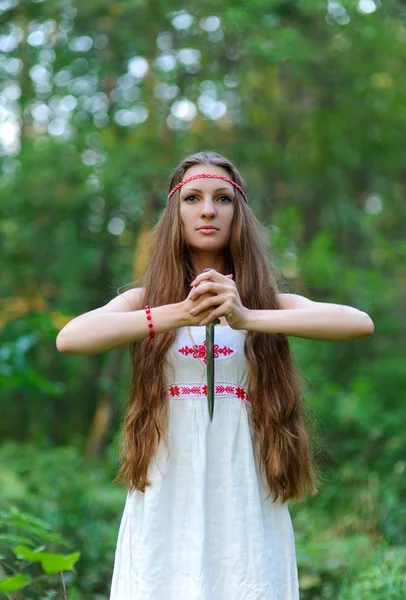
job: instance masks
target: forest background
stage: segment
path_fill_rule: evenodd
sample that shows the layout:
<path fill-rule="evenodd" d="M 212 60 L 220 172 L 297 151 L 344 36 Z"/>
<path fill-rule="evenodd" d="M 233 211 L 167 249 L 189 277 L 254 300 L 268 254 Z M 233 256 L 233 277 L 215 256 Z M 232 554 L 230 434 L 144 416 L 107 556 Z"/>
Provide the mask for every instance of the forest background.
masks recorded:
<path fill-rule="evenodd" d="M 1 153 L 0 210 L 1 273 L 0 424 L 0 596 L 17 599 L 107 600 L 125 489 L 111 483 L 117 469 L 118 430 L 128 390 L 128 348 L 97 355 L 71 356 L 56 352 L 56 333 L 72 317 L 107 303 L 121 287 L 141 276 L 147 260 L 145 239 L 165 205 L 169 174 L 185 154 L 207 148 L 226 155 L 241 169 L 247 183 L 250 206 L 267 231 L 277 267 L 288 290 L 316 300 L 352 305 L 371 314 L 376 330 L 371 338 L 339 343 L 289 339 L 308 388 L 307 400 L 317 418 L 323 485 L 318 496 L 291 505 L 302 600 L 404 600 L 406 563 L 405 347 L 406 311 L 405 151 L 406 127 L 406 8 L 400 0 L 321 1 L 221 0 L 181 5 L 170 0 L 85 1 L 0 0 L 0 149 Z"/>

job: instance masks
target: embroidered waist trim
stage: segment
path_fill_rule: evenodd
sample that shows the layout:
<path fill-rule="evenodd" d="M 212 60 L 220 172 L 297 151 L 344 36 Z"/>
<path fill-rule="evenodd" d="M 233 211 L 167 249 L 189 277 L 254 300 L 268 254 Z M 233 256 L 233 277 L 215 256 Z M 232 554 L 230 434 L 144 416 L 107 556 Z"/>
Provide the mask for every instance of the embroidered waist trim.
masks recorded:
<path fill-rule="evenodd" d="M 193 383 L 175 383 L 168 386 L 166 394 L 168 398 L 178 398 L 203 397 L 207 397 L 207 384 Z M 225 382 L 215 384 L 215 397 L 233 396 L 246 402 L 250 402 L 251 400 L 248 394 L 248 390 L 244 387 L 235 385 L 236 384 Z"/>

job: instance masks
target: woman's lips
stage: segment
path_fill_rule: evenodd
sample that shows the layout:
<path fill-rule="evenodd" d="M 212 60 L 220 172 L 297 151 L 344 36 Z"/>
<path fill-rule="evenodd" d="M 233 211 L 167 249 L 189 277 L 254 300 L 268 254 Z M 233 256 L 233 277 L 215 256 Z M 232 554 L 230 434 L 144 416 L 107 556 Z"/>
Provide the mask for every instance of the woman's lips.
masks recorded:
<path fill-rule="evenodd" d="M 197 230 L 200 231 L 198 232 L 205 234 L 205 235 L 212 234 L 216 233 L 218 230 L 213 228 L 201 228 Z"/>

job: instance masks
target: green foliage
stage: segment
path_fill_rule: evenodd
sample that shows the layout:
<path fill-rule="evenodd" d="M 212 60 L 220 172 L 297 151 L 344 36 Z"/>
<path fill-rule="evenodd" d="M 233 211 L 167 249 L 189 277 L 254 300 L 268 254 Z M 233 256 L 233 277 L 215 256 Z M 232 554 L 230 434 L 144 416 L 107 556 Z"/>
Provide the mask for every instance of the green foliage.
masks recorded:
<path fill-rule="evenodd" d="M 400 498 L 404 497 L 404 485 L 400 476 L 396 483 L 388 479 L 380 478 L 377 473 L 371 473 L 364 465 L 348 463 L 327 478 L 328 468 L 324 472 L 324 484 L 318 496 L 303 503 L 290 505 L 294 527 L 301 588 L 301 599 L 308 600 L 315 598 L 349 600 L 355 597 L 355 590 L 362 590 L 361 582 L 365 579 L 365 589 L 376 587 L 376 599 L 380 598 L 378 590 L 396 590 L 397 598 L 402 598 L 400 591 L 405 584 L 404 509 Z"/>
<path fill-rule="evenodd" d="M 94 381 L 94 369 L 105 361 L 105 357 L 95 357 L 94 362 L 83 362 L 80 357 L 66 357 L 57 352 L 55 342 L 59 329 L 55 326 L 53 317 L 47 313 L 30 312 L 7 323 L 2 333 L 3 344 L 0 348 L 0 383 L 2 390 L 0 401 L 2 416 L 0 423 L 0 438 L 7 438 L 11 430 L 15 432 L 15 437 L 22 440 L 35 439 L 40 443 L 61 442 L 68 440 L 78 442 L 82 439 L 89 421 L 92 405 L 87 412 L 83 406 L 84 402 L 67 401 L 78 384 L 78 375 L 85 379 L 90 379 L 88 389 L 82 391 L 85 398 L 86 394 L 94 396 L 108 385 L 110 393 L 120 395 L 120 382 L 101 378 Z"/>
<path fill-rule="evenodd" d="M 114 550 L 125 494 L 123 489 L 113 485 L 111 481 L 116 465 L 114 454 L 101 461 L 84 460 L 77 448 L 41 448 L 30 445 L 9 443 L 0 448 L 0 464 L 4 465 L 0 471 L 0 505 L 12 506 L 0 523 L 0 547 L 7 550 L 8 562 L 16 570 L 17 557 L 11 558 L 13 552 L 23 563 L 30 560 L 30 565 L 49 574 L 63 570 L 69 600 L 80 600 L 89 597 L 107 598 L 114 560 Z M 62 589 L 60 580 L 48 577 L 37 581 L 32 595 L 23 596 L 28 600 L 38 600 L 39 591 Z M 59 552 L 61 546 L 78 549 L 81 555 L 79 561 L 77 552 Z M 67 571 L 74 565 L 74 572 Z"/>
<path fill-rule="evenodd" d="M 389 550 L 380 549 L 374 553 L 372 560 L 370 565 L 359 573 L 357 581 L 350 583 L 345 583 L 338 600 L 380 600 L 383 598 L 390 600 L 403 600 L 406 596 L 406 551 L 404 547 L 395 547 Z"/>
<path fill-rule="evenodd" d="M 0 386 L 13 390 L 24 388 L 29 393 L 34 392 L 50 396 L 60 396 L 65 388 L 61 382 L 51 382 L 48 378 L 41 375 L 30 363 L 29 358 L 39 352 L 41 345 L 48 341 L 53 342 L 58 331 L 52 323 L 49 315 L 41 313 L 28 313 L 24 317 L 8 323 L 3 332 L 3 343 L 0 349 Z"/>
<path fill-rule="evenodd" d="M 48 576 L 60 573 L 63 578 L 63 571 L 74 569 L 74 565 L 80 557 L 80 553 L 64 554 L 44 550 L 45 544 L 51 548 L 66 545 L 62 538 L 53 531 L 47 523 L 14 507 L 9 510 L 0 512 L 0 564 L 2 573 L 13 573 L 0 579 L 0 592 L 7 593 L 29 587 L 27 591 L 31 598 L 36 596 L 40 591 L 53 585 L 53 578 Z M 41 569 L 35 568 L 34 563 L 40 563 Z"/>

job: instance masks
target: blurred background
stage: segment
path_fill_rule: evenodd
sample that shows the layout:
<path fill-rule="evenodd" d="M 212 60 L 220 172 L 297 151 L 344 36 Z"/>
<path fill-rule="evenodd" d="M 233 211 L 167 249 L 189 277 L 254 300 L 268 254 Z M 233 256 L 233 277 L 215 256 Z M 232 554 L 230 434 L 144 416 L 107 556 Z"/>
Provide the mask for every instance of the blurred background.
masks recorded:
<path fill-rule="evenodd" d="M 372 338 L 336 343 L 289 338 L 308 389 L 307 399 L 317 418 L 323 485 L 318 496 L 290 506 L 295 534 L 302 600 L 401 600 L 406 598 L 406 462 L 405 439 L 406 244 L 405 159 L 406 119 L 406 8 L 401 0 L 288 0 L 220 0 L 182 5 L 168 0 L 87 1 L 63 0 L 0 0 L 0 152 L 1 342 L 0 351 L 0 561 L 0 597 L 34 599 L 107 600 L 117 536 L 126 490 L 111 482 L 117 470 L 118 431 L 128 390 L 128 347 L 93 356 L 62 356 L 54 347 L 57 333 L 70 318 L 107 303 L 121 287 L 141 276 L 146 263 L 145 238 L 165 205 L 169 173 L 186 154 L 203 149 L 219 151 L 235 163 L 246 179 L 250 207 L 267 230 L 276 262 L 288 290 L 319 301 L 347 304 L 370 313 L 376 328 Z"/>

